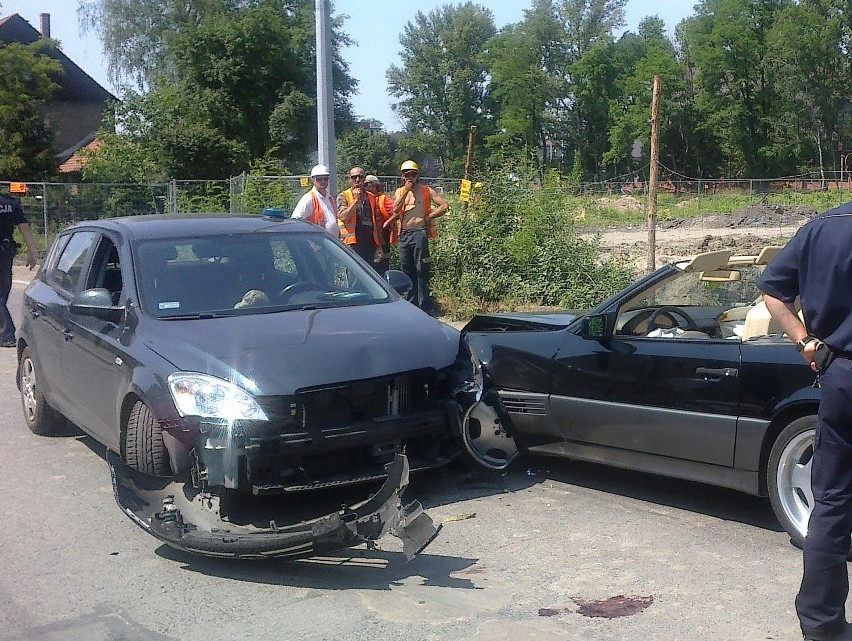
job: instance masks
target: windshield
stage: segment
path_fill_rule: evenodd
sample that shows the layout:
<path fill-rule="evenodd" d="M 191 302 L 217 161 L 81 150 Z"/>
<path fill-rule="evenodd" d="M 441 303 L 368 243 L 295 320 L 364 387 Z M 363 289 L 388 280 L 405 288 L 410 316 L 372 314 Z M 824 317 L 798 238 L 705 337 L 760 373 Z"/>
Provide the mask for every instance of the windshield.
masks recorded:
<path fill-rule="evenodd" d="M 143 308 L 158 318 L 183 318 L 270 313 L 278 311 L 371 304 L 389 301 L 391 296 L 376 274 L 363 267 L 351 254 L 325 234 L 283 233 L 264 232 L 205 237 L 150 240 L 139 245 L 136 253 L 135 270 Z"/>

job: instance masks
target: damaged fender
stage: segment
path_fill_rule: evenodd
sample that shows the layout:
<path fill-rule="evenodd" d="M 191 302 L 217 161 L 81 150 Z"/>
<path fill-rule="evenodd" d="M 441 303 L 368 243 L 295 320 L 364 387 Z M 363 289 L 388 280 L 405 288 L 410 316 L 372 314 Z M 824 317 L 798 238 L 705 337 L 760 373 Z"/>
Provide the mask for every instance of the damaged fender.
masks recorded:
<path fill-rule="evenodd" d="M 124 464 L 117 455 L 110 452 L 108 457 L 115 499 L 125 514 L 145 531 L 175 549 L 207 556 L 235 558 L 262 558 L 279 557 L 302 558 L 320 555 L 366 543 L 370 546 L 377 540 L 388 533 L 402 539 L 405 556 L 410 560 L 433 540 L 440 530 L 416 500 L 404 506 L 401 498 L 409 482 L 409 467 L 407 457 L 399 453 L 387 467 L 388 478 L 378 492 L 365 501 L 351 507 L 344 505 L 336 513 L 280 528 L 273 520 L 264 528 L 242 526 L 221 520 L 218 508 L 219 497 L 173 480 L 153 478 L 135 471 Z"/>

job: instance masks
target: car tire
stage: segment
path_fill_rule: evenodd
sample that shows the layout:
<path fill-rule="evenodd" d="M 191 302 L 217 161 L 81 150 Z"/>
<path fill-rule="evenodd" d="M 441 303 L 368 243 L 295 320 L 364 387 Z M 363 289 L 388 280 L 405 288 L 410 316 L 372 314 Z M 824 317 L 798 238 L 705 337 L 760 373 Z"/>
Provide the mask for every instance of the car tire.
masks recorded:
<path fill-rule="evenodd" d="M 808 521 L 814 502 L 810 481 L 811 465 L 813 454 L 813 445 L 817 422 L 817 417 L 812 415 L 796 419 L 784 428 L 773 445 L 768 462 L 767 485 L 771 504 L 780 524 L 790 536 L 793 544 L 801 548 L 807 533 Z"/>
<path fill-rule="evenodd" d="M 138 400 L 130 411 L 125 430 L 122 455 L 127 465 L 133 469 L 153 477 L 166 477 L 171 476 L 171 470 L 168 453 L 165 446 L 162 434 L 162 429 L 144 402 Z"/>
<path fill-rule="evenodd" d="M 52 408 L 46 400 L 42 392 L 40 380 L 31 351 L 28 347 L 23 350 L 19 364 L 18 372 L 22 404 L 25 419 L 30 430 L 37 435 L 54 435 L 62 432 L 67 421 L 64 416 Z"/>

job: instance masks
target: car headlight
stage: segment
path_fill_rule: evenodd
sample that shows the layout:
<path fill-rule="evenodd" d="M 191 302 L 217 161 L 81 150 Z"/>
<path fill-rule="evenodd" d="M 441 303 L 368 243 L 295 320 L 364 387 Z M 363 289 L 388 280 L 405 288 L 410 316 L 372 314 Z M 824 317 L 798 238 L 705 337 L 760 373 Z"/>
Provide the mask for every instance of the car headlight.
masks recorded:
<path fill-rule="evenodd" d="M 180 372 L 168 376 L 169 389 L 180 416 L 194 416 L 232 420 L 268 420 L 268 417 L 252 396 L 239 387 L 228 381 L 204 374 Z"/>

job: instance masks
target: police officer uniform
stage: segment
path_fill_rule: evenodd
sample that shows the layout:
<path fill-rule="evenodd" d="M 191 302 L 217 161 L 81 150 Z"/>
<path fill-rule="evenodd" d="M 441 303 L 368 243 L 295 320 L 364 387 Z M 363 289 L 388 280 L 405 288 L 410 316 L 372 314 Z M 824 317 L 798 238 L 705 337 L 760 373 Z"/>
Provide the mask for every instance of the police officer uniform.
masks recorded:
<path fill-rule="evenodd" d="M 814 501 L 804 548 L 804 566 L 802 583 L 796 601 L 796 608 L 805 639 L 823 640 L 836 638 L 845 629 L 845 604 L 849 589 L 847 564 L 852 528 L 852 202 L 825 213 L 802 227 L 764 272 L 756 285 L 762 292 L 785 303 L 793 303 L 799 295 L 808 334 L 826 344 L 836 358 L 820 374 L 821 397 L 811 470 L 811 479 Z M 799 343 L 807 344 L 808 337 Z"/>
<path fill-rule="evenodd" d="M 15 198 L 4 194 L 0 194 L 0 345 L 14 344 L 15 338 L 15 326 L 7 305 L 8 299 L 12 285 L 12 267 L 17 248 L 13 235 L 14 230 L 17 225 L 28 222 L 19 201 Z"/>

